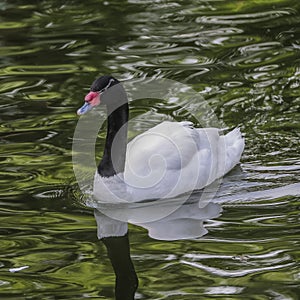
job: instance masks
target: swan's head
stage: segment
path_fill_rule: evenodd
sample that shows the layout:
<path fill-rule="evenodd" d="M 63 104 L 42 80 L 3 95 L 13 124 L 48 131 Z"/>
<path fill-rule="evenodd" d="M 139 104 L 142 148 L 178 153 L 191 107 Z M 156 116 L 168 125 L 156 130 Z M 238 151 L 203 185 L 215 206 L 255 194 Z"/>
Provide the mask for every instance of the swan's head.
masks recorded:
<path fill-rule="evenodd" d="M 83 106 L 77 110 L 77 115 L 82 115 L 86 113 L 94 107 L 100 104 L 101 102 L 104 103 L 101 99 L 102 94 L 106 92 L 109 88 L 119 83 L 119 81 L 113 77 L 109 75 L 105 75 L 100 77 L 95 80 L 91 86 L 90 91 L 85 97 L 85 102 Z"/>

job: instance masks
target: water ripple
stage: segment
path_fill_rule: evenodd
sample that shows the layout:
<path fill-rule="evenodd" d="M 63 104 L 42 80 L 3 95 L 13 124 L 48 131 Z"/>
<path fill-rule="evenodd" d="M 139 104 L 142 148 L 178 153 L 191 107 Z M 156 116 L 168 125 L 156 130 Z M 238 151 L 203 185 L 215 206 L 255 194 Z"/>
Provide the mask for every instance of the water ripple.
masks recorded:
<path fill-rule="evenodd" d="M 72 73 L 78 70 L 78 67 L 77 67 L 73 65 L 61 64 L 63 65 L 48 65 L 41 66 L 43 65 L 37 66 L 28 65 L 12 66 L 6 67 L 1 70 L 0 69 L 0 74 L 1 76 L 8 75 L 27 75 L 58 74 L 65 74 Z"/>
<path fill-rule="evenodd" d="M 203 270 L 214 275 L 215 275 L 223 277 L 242 277 L 251 274 L 260 273 L 266 271 L 272 271 L 284 268 L 288 268 L 294 265 L 293 263 L 280 264 L 275 266 L 273 265 L 269 267 L 262 267 L 250 269 L 232 270 L 226 270 L 218 268 L 210 267 L 206 265 L 199 263 L 191 262 L 183 260 L 182 259 L 181 263 L 184 264 Z"/>
<path fill-rule="evenodd" d="M 210 24 L 234 25 L 243 24 L 256 23 L 269 21 L 278 19 L 278 18 L 295 14 L 295 11 L 291 9 L 287 9 L 285 10 L 275 10 L 271 11 L 259 12 L 243 14 L 228 15 L 214 16 L 202 16 L 197 18 L 196 21 L 197 23 Z"/>

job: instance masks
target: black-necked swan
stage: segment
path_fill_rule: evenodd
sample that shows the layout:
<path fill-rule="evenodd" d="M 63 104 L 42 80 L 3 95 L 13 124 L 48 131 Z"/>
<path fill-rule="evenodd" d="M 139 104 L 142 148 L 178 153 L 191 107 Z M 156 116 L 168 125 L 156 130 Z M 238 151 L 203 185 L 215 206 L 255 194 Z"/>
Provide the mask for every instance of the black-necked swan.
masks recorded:
<path fill-rule="evenodd" d="M 85 98 L 85 104 L 77 111 L 78 115 L 82 115 L 101 103 L 106 105 L 108 118 L 107 132 L 104 152 L 95 175 L 93 193 L 95 198 L 101 202 L 118 203 L 123 201 L 131 203 L 149 199 L 171 198 L 189 191 L 203 188 L 224 175 L 238 163 L 244 148 L 244 141 L 238 128 L 223 136 L 218 128 L 193 128 L 191 122 L 173 122 L 165 121 L 139 135 L 127 144 L 127 128 L 129 108 L 126 92 L 118 80 L 111 76 L 101 76 L 93 82 L 89 92 Z M 116 277 L 115 295 L 117 300 L 133 300 L 138 284 L 138 279 L 130 255 L 130 250 L 126 226 L 119 229 L 114 225 L 111 235 L 101 238 L 107 249 Z"/>
<path fill-rule="evenodd" d="M 83 115 L 96 106 L 103 104 L 107 106 L 108 122 L 106 140 L 103 156 L 94 179 L 94 197 L 100 201 L 113 203 L 125 201 L 130 202 L 136 202 L 149 199 L 171 198 L 193 190 L 201 189 L 223 176 L 235 166 L 239 161 L 244 148 L 244 141 L 238 128 L 231 131 L 225 135 L 221 134 L 220 129 L 214 128 L 194 128 L 191 122 L 175 122 L 165 121 L 137 136 L 127 144 L 127 126 L 129 111 L 129 107 L 126 93 L 120 82 L 112 76 L 106 75 L 95 80 L 91 86 L 90 91 L 85 98 L 85 104 L 77 111 L 78 115 Z"/>

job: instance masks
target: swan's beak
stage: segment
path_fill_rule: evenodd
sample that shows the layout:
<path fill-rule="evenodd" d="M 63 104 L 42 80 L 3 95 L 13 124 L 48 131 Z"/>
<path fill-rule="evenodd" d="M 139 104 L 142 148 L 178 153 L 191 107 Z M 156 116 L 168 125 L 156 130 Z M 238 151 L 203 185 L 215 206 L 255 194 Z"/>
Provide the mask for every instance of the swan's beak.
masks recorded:
<path fill-rule="evenodd" d="M 82 115 L 86 113 L 92 109 L 94 107 L 100 104 L 100 92 L 94 92 L 90 91 L 85 97 L 85 103 L 82 107 L 77 110 L 77 114 L 80 115 Z"/>
<path fill-rule="evenodd" d="M 92 109 L 93 107 L 89 102 L 85 102 L 85 103 L 82 107 L 77 110 L 77 115 L 82 115 L 86 113 Z"/>

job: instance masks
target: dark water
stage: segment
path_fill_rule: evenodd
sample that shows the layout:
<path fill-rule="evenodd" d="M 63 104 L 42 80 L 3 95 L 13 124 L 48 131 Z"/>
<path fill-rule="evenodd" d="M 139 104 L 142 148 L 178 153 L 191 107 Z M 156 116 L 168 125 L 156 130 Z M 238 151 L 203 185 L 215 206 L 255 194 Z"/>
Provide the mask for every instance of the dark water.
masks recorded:
<path fill-rule="evenodd" d="M 72 138 L 78 118 L 75 113 L 92 81 L 99 74 L 112 73 L 120 79 L 138 81 L 145 77 L 172 79 L 189 85 L 199 92 L 214 110 L 219 119 L 229 127 L 240 126 L 246 138 L 246 146 L 241 165 L 227 176 L 215 201 L 222 205 L 223 211 L 220 217 L 206 222 L 207 234 L 199 239 L 168 242 L 151 239 L 145 229 L 131 225 L 130 232 L 132 257 L 141 282 L 136 299 L 298 299 L 300 278 L 299 261 L 299 209 L 300 191 L 299 182 L 300 30 L 300 1 L 287 0 L 211 1 L 67 1 L 4 1 L 0 2 L 1 20 L 1 86 L 1 126 L 1 228 L 0 299 L 113 299 L 114 275 L 103 245 L 97 241 L 95 221 L 91 210 L 76 204 L 74 192 L 75 181 L 72 166 Z M 176 102 L 164 107 L 164 101 L 152 105 L 140 103 L 131 105 L 131 113 L 141 115 L 150 111 L 154 117 L 171 116 L 181 120 Z M 144 127 L 152 127 L 150 118 Z M 99 149 L 104 145 L 101 138 Z"/>

